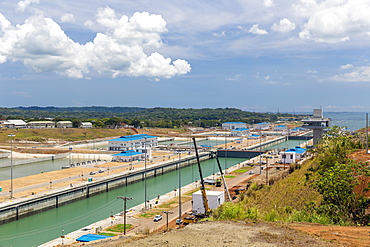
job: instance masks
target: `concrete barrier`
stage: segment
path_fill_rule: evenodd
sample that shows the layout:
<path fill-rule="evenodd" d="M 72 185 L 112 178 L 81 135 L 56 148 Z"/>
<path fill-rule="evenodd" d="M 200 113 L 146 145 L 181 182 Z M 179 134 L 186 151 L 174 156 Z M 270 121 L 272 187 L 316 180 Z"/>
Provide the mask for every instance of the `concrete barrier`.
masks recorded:
<path fill-rule="evenodd" d="M 0 208 L 0 224 L 4 224 L 13 221 L 51 209 L 56 208 L 80 200 L 121 187 L 127 186 L 127 185 L 138 181 L 142 181 L 144 177 L 144 169 L 134 171 L 98 181 L 93 181 L 84 185 L 78 186 L 36 198 L 30 199 Z M 162 175 L 168 172 L 176 170 L 180 167 L 184 167 L 189 166 L 197 162 L 195 155 L 190 157 L 182 158 L 178 160 L 147 167 L 146 172 L 146 178 Z M 201 153 L 200 156 L 201 161 L 210 159 L 209 153 Z"/>

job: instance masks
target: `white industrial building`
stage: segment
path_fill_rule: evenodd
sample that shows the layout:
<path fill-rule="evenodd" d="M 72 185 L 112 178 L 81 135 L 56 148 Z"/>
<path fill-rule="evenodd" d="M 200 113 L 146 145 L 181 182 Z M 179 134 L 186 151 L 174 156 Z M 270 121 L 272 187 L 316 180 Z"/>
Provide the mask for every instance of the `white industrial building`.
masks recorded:
<path fill-rule="evenodd" d="M 119 151 L 136 150 L 154 147 L 158 146 L 158 137 L 145 134 L 136 134 L 138 135 L 122 136 L 119 138 L 113 139 L 108 141 L 108 149 L 114 151 L 114 150 Z"/>
<path fill-rule="evenodd" d="M 73 123 L 70 121 L 58 121 L 57 124 L 57 128 L 71 128 L 73 127 Z"/>
<path fill-rule="evenodd" d="M 145 152 L 137 152 L 133 150 L 129 150 L 127 151 L 123 151 L 120 153 L 112 155 L 112 161 L 123 162 L 131 162 L 137 160 L 144 159 L 145 157 Z M 150 154 L 150 152 L 147 152 L 147 154 Z M 146 158 L 150 158 L 150 155 L 149 157 Z M 148 149 L 147 151 L 149 151 Z"/>
<path fill-rule="evenodd" d="M 249 136 L 250 132 L 250 130 L 246 128 L 236 128 L 238 129 L 234 129 L 230 131 L 230 136 Z"/>
<path fill-rule="evenodd" d="M 55 128 L 55 122 L 51 121 L 31 121 L 27 123 L 27 127 L 29 128 L 40 129 L 51 128 Z"/>
<path fill-rule="evenodd" d="M 297 147 L 286 150 L 279 153 L 280 158 L 280 162 L 286 164 L 292 164 L 299 160 L 303 158 L 306 152 L 306 149 L 298 146 Z"/>
<path fill-rule="evenodd" d="M 262 123 L 258 123 L 254 125 L 254 129 L 259 130 L 266 130 L 270 129 L 270 125 L 271 127 L 270 123 L 266 122 L 260 122 Z"/>
<path fill-rule="evenodd" d="M 231 130 L 241 128 L 246 128 L 246 123 L 240 122 L 224 122 L 226 123 L 222 123 L 222 129 L 229 130 Z"/>
<path fill-rule="evenodd" d="M 225 196 L 223 191 L 206 191 L 207 198 L 208 202 L 208 205 L 209 209 L 214 209 L 218 207 L 219 205 L 223 204 L 225 200 Z M 205 208 L 204 208 L 202 192 L 198 191 L 192 194 L 192 212 L 197 215 L 198 214 L 204 214 L 205 212 Z"/>
<path fill-rule="evenodd" d="M 80 126 L 82 128 L 89 129 L 87 128 L 92 128 L 93 127 L 91 122 L 82 122 Z"/>
<path fill-rule="evenodd" d="M 27 123 L 22 120 L 6 120 L 8 121 L 4 121 L 3 124 L 5 127 L 12 128 L 27 128 Z"/>
<path fill-rule="evenodd" d="M 274 127 L 274 131 L 285 132 L 289 131 L 288 130 L 288 127 L 285 125 L 279 125 Z"/>

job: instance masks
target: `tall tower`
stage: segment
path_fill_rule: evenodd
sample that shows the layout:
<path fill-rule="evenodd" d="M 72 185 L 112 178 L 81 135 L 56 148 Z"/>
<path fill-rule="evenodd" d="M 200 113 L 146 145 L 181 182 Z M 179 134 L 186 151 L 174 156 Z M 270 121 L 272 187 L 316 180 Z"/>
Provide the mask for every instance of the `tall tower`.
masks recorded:
<path fill-rule="evenodd" d="M 323 113 L 322 109 L 313 109 L 313 118 L 308 119 L 304 119 L 302 120 L 304 124 L 303 125 L 302 127 L 313 130 L 313 143 L 314 145 L 318 143 L 318 141 L 322 138 L 324 129 L 329 127 L 330 120 L 328 119 L 324 119 L 323 117 Z"/>

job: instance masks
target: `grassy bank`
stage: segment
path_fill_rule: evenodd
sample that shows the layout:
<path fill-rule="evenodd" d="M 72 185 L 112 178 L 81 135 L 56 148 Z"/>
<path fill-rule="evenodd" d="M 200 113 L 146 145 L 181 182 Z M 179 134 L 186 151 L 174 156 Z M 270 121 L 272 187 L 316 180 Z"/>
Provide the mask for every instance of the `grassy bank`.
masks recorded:
<path fill-rule="evenodd" d="M 311 161 L 307 161 L 296 170 L 285 178 L 277 182 L 271 186 L 252 184 L 245 193 L 240 197 L 241 201 L 237 203 L 227 202 L 213 212 L 213 219 L 220 220 L 234 219 L 243 220 L 247 219 L 271 221 L 302 221 L 328 224 L 332 222 L 327 217 L 319 216 L 311 209 L 316 207 L 320 204 L 322 197 L 312 185 L 315 181 L 312 175 L 308 176 L 311 165 Z"/>

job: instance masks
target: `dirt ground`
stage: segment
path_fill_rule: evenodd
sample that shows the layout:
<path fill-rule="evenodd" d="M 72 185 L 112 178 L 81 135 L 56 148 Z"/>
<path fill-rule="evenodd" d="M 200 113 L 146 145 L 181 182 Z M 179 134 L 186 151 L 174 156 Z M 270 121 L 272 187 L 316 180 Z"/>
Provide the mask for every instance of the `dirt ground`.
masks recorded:
<path fill-rule="evenodd" d="M 348 226 L 344 227 L 340 226 L 326 226 L 318 224 L 312 223 L 288 223 L 287 227 L 305 232 L 306 233 L 313 235 L 331 242 L 340 244 L 342 244 L 338 246 L 362 247 L 366 247 L 370 246 L 370 227 L 364 227 Z"/>
<path fill-rule="evenodd" d="M 203 222 L 191 224 L 181 229 L 174 230 L 167 232 L 163 232 L 151 235 L 144 238 L 132 238 L 127 240 L 121 239 L 110 241 L 104 241 L 97 243 L 86 244 L 89 246 L 99 247 L 124 246 L 136 247 L 149 246 L 169 246 L 173 247 L 194 246 L 232 246 L 275 247 L 287 247 L 300 246 L 321 247 L 344 246 L 322 240 L 316 236 L 312 236 L 290 228 L 276 224 L 268 223 L 252 223 L 225 221 L 220 222 Z"/>
<path fill-rule="evenodd" d="M 173 247 L 180 246 L 241 246 L 288 247 L 298 246 L 303 247 L 366 247 L 370 246 L 370 242 L 369 227 L 352 227 L 328 226 L 311 223 L 266 223 L 260 222 L 256 223 L 252 222 L 216 221 L 218 222 L 207 221 L 198 223 L 191 224 L 180 229 L 172 229 L 166 233 L 163 228 L 158 232 L 153 234 L 135 237 L 123 238 L 123 236 L 98 242 L 74 244 L 73 246 L 113 247 L 124 246 L 136 247 L 145 246 L 169 246 Z M 170 227 L 175 227 L 173 221 Z"/>

